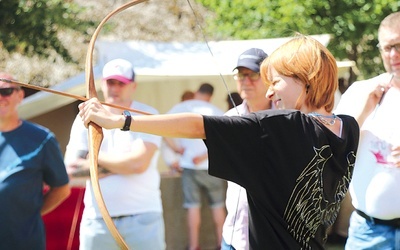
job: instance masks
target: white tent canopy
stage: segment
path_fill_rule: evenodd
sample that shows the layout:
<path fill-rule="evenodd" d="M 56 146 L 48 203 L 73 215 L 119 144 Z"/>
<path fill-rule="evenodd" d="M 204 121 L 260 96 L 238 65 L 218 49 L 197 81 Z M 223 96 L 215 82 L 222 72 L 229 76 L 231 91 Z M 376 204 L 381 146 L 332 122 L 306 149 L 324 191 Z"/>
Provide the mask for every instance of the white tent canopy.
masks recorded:
<path fill-rule="evenodd" d="M 135 68 L 135 72 L 139 75 L 170 76 L 178 76 L 225 75 L 230 75 L 236 64 L 238 56 L 244 51 L 250 48 L 259 48 L 264 50 L 267 54 L 271 54 L 276 48 L 292 38 L 275 38 L 273 39 L 243 40 L 210 42 L 206 43 L 202 42 L 180 43 L 176 42 L 165 43 L 159 42 L 135 41 L 114 42 L 100 41 L 97 43 L 96 47 L 99 52 L 100 63 L 103 64 L 113 59 L 122 58 L 132 62 Z M 326 46 L 330 39 L 330 35 L 316 35 L 315 38 Z"/>
<path fill-rule="evenodd" d="M 248 40 L 223 41 L 197 42 L 180 43 L 176 42 L 120 41 L 96 41 L 95 55 L 98 60 L 94 70 L 95 80 L 101 80 L 101 70 L 104 64 L 110 60 L 117 58 L 122 58 L 132 62 L 139 83 L 144 85 L 139 87 L 138 100 L 146 100 L 145 102 L 159 109 L 177 102 L 182 91 L 197 85 L 204 81 L 219 82 L 214 84 L 216 88 L 216 95 L 226 96 L 226 91 L 221 83 L 220 74 L 228 84 L 227 88 L 235 91 L 235 85 L 232 76 L 232 70 L 236 65 L 238 56 L 244 51 L 250 48 L 261 48 L 268 54 L 272 53 L 276 48 L 292 38 L 283 38 Z M 71 103 L 76 100 L 47 93 L 39 92 L 26 98 L 20 107 L 20 115 L 25 119 L 32 118 Z M 53 89 L 84 96 L 86 92 L 85 81 L 85 73 L 80 74 L 54 86 Z M 156 94 L 157 91 L 168 91 L 168 89 L 160 89 L 164 82 L 176 90 L 168 96 L 161 96 Z M 330 35 L 325 34 L 312 36 L 326 46 L 329 42 Z M 171 98 L 171 102 L 166 101 L 162 102 L 161 98 Z M 176 89 L 177 85 L 184 86 Z M 100 84 L 96 84 L 98 89 Z M 348 67 L 353 65 L 344 65 Z"/>

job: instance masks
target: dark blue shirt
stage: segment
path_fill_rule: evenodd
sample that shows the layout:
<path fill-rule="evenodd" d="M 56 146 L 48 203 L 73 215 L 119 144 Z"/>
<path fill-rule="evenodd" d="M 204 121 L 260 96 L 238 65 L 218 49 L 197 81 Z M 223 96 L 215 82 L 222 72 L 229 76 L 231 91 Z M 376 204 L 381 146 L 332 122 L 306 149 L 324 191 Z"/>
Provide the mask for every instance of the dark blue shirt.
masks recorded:
<path fill-rule="evenodd" d="M 6 132 L 0 132 L 0 249 L 45 249 L 45 234 L 43 222 L 40 213 L 43 203 L 43 183 L 53 187 L 57 187 L 62 186 L 68 183 L 68 178 L 59 146 L 53 134 L 47 129 L 38 125 L 23 120 L 22 125 L 12 131 Z"/>

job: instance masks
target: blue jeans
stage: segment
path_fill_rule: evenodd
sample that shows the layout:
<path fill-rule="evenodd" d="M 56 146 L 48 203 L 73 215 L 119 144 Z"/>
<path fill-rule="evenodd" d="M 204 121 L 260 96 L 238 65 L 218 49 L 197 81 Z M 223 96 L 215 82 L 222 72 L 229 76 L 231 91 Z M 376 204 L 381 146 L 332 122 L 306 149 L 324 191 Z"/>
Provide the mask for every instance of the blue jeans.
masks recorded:
<path fill-rule="evenodd" d="M 142 214 L 113 218 L 113 221 L 121 235 L 129 247 L 130 249 L 139 250 L 164 250 L 166 247 L 165 243 L 164 222 L 162 213 L 144 213 Z M 97 250 L 99 249 L 116 250 L 120 249 L 105 224 L 103 219 L 87 219 L 83 218 L 80 227 L 80 250 Z"/>
<path fill-rule="evenodd" d="M 351 216 L 350 220 L 350 224 L 347 241 L 345 246 L 345 250 L 400 250 L 400 228 L 390 227 L 392 226 L 381 225 L 375 224 L 367 220 L 359 215 L 354 211 Z"/>

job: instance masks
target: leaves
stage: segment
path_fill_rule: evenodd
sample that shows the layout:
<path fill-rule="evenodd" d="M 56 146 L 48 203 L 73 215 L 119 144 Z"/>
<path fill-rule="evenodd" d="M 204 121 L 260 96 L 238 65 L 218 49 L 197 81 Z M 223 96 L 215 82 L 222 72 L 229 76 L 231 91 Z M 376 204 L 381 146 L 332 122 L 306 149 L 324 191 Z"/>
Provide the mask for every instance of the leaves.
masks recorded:
<path fill-rule="evenodd" d="M 400 11 L 400 1 L 396 0 L 279 0 L 196 0 L 209 10 L 203 13 L 203 7 L 198 4 L 195 9 L 202 12 L 198 17 L 207 18 L 207 25 L 202 25 L 207 34 L 207 38 L 215 40 L 228 39 L 260 39 L 290 36 L 297 32 L 310 35 L 328 33 L 333 35 L 328 47 L 338 60 L 355 60 L 364 78 L 377 74 L 384 71 L 377 48 L 377 31 L 380 21 L 391 12 Z M 103 1 L 73 0 L 0 0 L 0 50 L 19 53 L 24 56 L 35 58 L 37 55 L 51 61 L 59 60 L 57 54 L 61 55 L 63 60 L 70 64 L 82 65 L 82 52 L 80 47 L 86 44 L 100 20 L 113 8 L 126 0 Z M 109 26 L 105 27 L 104 32 L 110 31 L 111 35 L 106 38 L 123 40 L 134 39 L 164 41 L 201 40 L 195 21 L 186 1 L 182 0 L 167 1 L 155 0 L 144 4 L 138 9 L 128 11 L 110 22 Z M 1 55 L 2 63 L 7 59 L 7 55 Z M 34 70 L 27 67 L 21 74 Z M 39 79 L 48 77 L 41 73 Z M 66 75 L 64 66 L 63 75 Z M 46 80 L 51 83 L 56 81 Z"/>
<path fill-rule="evenodd" d="M 0 26 L 0 46 L 10 52 L 14 51 L 24 55 L 31 56 L 36 54 L 45 57 L 50 55 L 53 50 L 62 56 L 67 61 L 74 61 L 58 36 L 61 31 L 70 29 L 80 33 L 84 36 L 88 36 L 87 30 L 95 24 L 91 21 L 86 21 L 79 18 L 79 14 L 85 10 L 81 7 L 79 7 L 71 1 L 55 0 L 4 0 L 0 2 L 0 15 L 1 19 Z"/>
<path fill-rule="evenodd" d="M 366 0 L 307 0 L 303 1 L 293 0 L 282 0 L 278 1 L 270 0 L 263 1 L 255 0 L 197 0 L 216 15 L 207 20 L 208 24 L 206 30 L 209 35 L 215 39 L 260 39 L 290 36 L 296 31 L 307 35 L 328 33 L 333 35 L 328 47 L 338 60 L 355 60 L 362 73 L 362 77 L 366 78 L 382 72 L 383 67 L 380 61 L 379 52 L 376 48 L 377 40 L 377 31 L 381 20 L 389 14 L 400 10 L 400 2 L 396 0 L 376 0 L 372 1 Z"/>

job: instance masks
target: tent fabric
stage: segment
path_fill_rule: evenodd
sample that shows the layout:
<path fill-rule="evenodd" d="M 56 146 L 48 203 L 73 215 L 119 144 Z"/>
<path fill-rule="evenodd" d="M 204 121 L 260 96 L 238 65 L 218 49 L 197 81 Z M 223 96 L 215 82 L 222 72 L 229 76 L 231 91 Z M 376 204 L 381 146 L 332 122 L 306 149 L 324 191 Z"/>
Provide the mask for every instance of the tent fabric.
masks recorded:
<path fill-rule="evenodd" d="M 281 45 L 291 39 L 291 37 L 281 38 L 246 40 L 219 41 L 199 42 L 162 42 L 140 41 L 110 41 L 98 40 L 95 45 L 95 58 L 97 58 L 94 69 L 94 76 L 97 82 L 101 80 L 101 70 L 105 63 L 113 59 L 120 58 L 128 60 L 133 64 L 136 75 L 140 82 L 163 83 L 167 77 L 169 82 L 175 81 L 176 84 L 188 82 L 188 79 L 199 81 L 213 77 L 226 77 L 231 78 L 233 69 L 237 61 L 238 56 L 244 51 L 250 48 L 259 48 L 270 54 Z M 19 107 L 20 116 L 25 119 L 29 119 L 52 111 L 76 101 L 74 99 L 63 97 L 41 91 L 24 99 L 23 103 Z M 86 94 L 85 77 L 85 71 L 79 74 L 53 86 L 53 89 L 83 96 Z M 312 36 L 326 46 L 327 46 L 331 38 L 329 34 L 321 34 Z M 100 83 L 95 85 L 99 89 Z"/>

